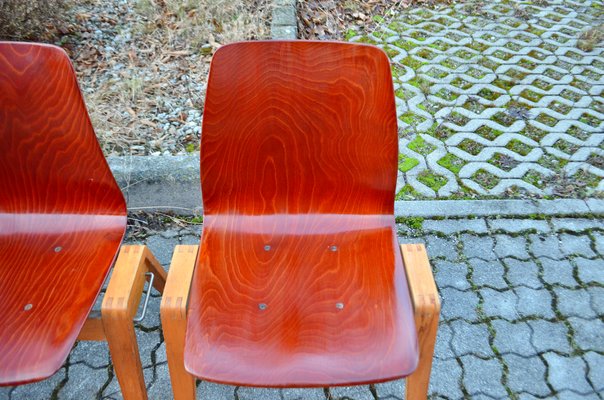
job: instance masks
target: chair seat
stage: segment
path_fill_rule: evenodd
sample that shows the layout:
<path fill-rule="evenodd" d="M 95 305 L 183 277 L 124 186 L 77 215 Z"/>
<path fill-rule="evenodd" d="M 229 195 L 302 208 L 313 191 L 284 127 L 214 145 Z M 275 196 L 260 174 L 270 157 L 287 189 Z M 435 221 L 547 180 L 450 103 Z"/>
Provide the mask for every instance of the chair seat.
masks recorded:
<path fill-rule="evenodd" d="M 0 327 L 0 385 L 13 385 L 40 380 L 48 377 L 58 370 L 66 359 L 98 295 L 124 235 L 126 216 L 63 215 L 57 214 L 0 214 Z"/>
<path fill-rule="evenodd" d="M 417 340 L 406 279 L 392 215 L 327 215 L 290 214 L 256 216 L 234 215 L 206 215 L 201 244 L 191 290 L 185 348 L 185 366 L 190 373 L 200 378 L 228 384 L 274 387 L 317 387 L 383 381 L 407 376 L 415 369 L 418 358 Z"/>

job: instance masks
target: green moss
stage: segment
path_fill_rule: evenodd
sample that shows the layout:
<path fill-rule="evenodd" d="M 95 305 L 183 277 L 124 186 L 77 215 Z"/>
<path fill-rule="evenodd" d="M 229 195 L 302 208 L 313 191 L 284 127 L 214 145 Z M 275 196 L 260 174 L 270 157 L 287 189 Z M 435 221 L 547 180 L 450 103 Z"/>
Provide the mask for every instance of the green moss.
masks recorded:
<path fill-rule="evenodd" d="M 500 97 L 501 95 L 500 93 L 494 92 L 491 90 L 487 88 L 482 88 L 477 94 L 481 97 L 487 100 L 493 101 Z"/>
<path fill-rule="evenodd" d="M 196 145 L 192 143 L 188 143 L 185 148 L 186 152 L 191 153 L 195 152 L 198 149 Z"/>
<path fill-rule="evenodd" d="M 512 139 L 505 147 L 510 150 L 515 152 L 523 156 L 527 155 L 531 152 L 532 148 L 532 147 L 524 143 L 517 139 Z"/>
<path fill-rule="evenodd" d="M 562 139 L 557 140 L 552 147 L 553 147 L 561 151 L 570 155 L 574 154 L 575 152 L 579 150 L 580 147 L 576 145 L 566 141 Z"/>
<path fill-rule="evenodd" d="M 421 196 L 411 185 L 407 184 L 395 195 L 395 200 L 404 200 L 415 199 L 421 197 Z"/>
<path fill-rule="evenodd" d="M 497 176 L 485 170 L 479 169 L 471 178 L 484 188 L 490 190 L 494 188 L 498 184 L 500 180 Z"/>
<path fill-rule="evenodd" d="M 418 135 L 415 139 L 408 144 L 407 147 L 417 153 L 424 155 L 430 154 L 432 152 L 437 148 L 431 144 L 426 142 L 422 137 Z"/>
<path fill-rule="evenodd" d="M 535 171 L 531 170 L 522 178 L 522 180 L 534 186 L 539 188 L 543 188 L 545 185 L 545 180 L 543 176 L 539 173 Z"/>
<path fill-rule="evenodd" d="M 505 171 L 509 171 L 516 167 L 520 162 L 509 156 L 501 153 L 496 153 L 488 162 L 493 165 Z"/>
<path fill-rule="evenodd" d="M 426 64 L 426 63 L 416 59 L 416 58 L 408 56 L 400 61 L 400 63 L 406 66 L 415 70 L 419 69 L 422 66 Z"/>
<path fill-rule="evenodd" d="M 418 160 L 412 157 L 408 157 L 402 154 L 399 154 L 399 162 L 398 166 L 400 171 L 405 173 L 406 172 L 407 172 L 419 164 Z"/>
<path fill-rule="evenodd" d="M 357 35 L 357 32 L 353 29 L 348 29 L 345 35 L 345 40 L 349 40 Z"/>
<path fill-rule="evenodd" d="M 405 50 L 408 51 L 418 46 L 418 45 L 411 41 L 407 40 L 401 40 L 403 39 L 393 42 L 392 45 L 393 45 L 400 48 Z"/>
<path fill-rule="evenodd" d="M 503 133 L 502 131 L 491 128 L 488 126 L 484 125 L 482 126 L 476 130 L 476 133 L 482 137 L 488 140 L 494 140 L 498 137 Z"/>
<path fill-rule="evenodd" d="M 421 230 L 423 226 L 424 218 L 420 217 L 404 217 L 396 220 L 398 221 L 396 222 L 403 223 L 406 225 L 410 228 L 416 230 Z"/>
<path fill-rule="evenodd" d="M 455 174 L 458 174 L 461 169 L 467 162 L 459 157 L 451 153 L 448 153 L 436 163 L 440 164 L 439 165 L 449 170 Z"/>
<path fill-rule="evenodd" d="M 464 139 L 460 144 L 459 142 L 458 148 L 459 148 L 465 151 L 470 154 L 474 155 L 478 155 L 484 148 L 485 147 L 481 144 L 476 142 L 470 139 Z"/>
<path fill-rule="evenodd" d="M 423 170 L 417 177 L 418 181 L 429 187 L 436 192 L 446 184 L 448 180 L 444 177 L 436 174 L 428 170 Z"/>
<path fill-rule="evenodd" d="M 544 154 L 537 162 L 538 164 L 544 167 L 552 170 L 557 172 L 561 170 L 568 164 L 568 160 L 562 159 L 554 156 L 550 154 Z"/>
<path fill-rule="evenodd" d="M 398 50 L 393 47 L 389 46 L 385 46 L 384 49 L 384 50 L 390 59 L 394 58 L 397 55 L 401 53 Z"/>

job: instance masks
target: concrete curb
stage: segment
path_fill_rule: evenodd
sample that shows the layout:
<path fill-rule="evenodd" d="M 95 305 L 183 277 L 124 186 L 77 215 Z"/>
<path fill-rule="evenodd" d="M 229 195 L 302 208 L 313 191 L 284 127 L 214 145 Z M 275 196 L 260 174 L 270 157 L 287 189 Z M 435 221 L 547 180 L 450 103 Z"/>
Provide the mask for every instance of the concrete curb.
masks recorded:
<path fill-rule="evenodd" d="M 297 0 L 273 0 L 273 8 L 271 26 L 271 39 L 278 39 L 293 40 L 297 38 Z"/>
<path fill-rule="evenodd" d="M 185 215 L 197 215 L 202 214 L 199 171 L 199 153 L 184 156 L 159 156 L 109 157 L 108 162 L 128 202 L 129 210 L 170 211 Z M 569 216 L 592 214 L 597 215 L 604 215 L 604 199 L 558 199 L 554 200 L 433 200 L 395 201 L 395 216 L 400 217 L 447 217 L 452 218 L 474 216 L 529 216 L 537 214 L 544 215 Z"/>

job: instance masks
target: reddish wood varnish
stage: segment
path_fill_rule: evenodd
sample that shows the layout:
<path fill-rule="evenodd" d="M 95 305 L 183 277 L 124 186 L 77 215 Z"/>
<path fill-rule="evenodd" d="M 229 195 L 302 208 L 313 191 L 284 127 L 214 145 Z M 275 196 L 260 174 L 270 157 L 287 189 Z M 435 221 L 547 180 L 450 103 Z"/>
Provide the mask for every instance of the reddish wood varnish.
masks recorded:
<path fill-rule="evenodd" d="M 46 45 L 0 42 L 0 385 L 14 385 L 43 379 L 54 373 L 64 362 L 98 294 L 123 237 L 126 223 L 125 202 L 99 147 L 77 84 L 74 72 L 66 54 L 60 48 Z"/>
<path fill-rule="evenodd" d="M 201 149 L 201 178 L 204 207 L 204 228 L 190 295 L 185 350 L 185 367 L 191 374 L 208 380 L 241 385 L 281 387 L 340 385 L 381 381 L 406 376 L 414 370 L 418 359 L 417 338 L 404 268 L 396 239 L 393 210 L 397 169 L 398 141 L 392 83 L 387 56 L 373 46 L 323 42 L 243 42 L 241 43 L 224 46 L 215 53 L 211 68 L 204 114 Z"/>

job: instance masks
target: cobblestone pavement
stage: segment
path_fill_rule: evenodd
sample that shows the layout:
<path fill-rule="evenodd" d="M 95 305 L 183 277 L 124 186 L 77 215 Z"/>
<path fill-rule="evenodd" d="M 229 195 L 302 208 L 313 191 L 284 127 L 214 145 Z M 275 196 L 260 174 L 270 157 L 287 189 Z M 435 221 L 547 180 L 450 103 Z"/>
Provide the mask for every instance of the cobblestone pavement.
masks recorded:
<path fill-rule="evenodd" d="M 443 303 L 430 391 L 432 398 L 452 399 L 469 398 L 519 398 L 602 399 L 604 391 L 604 230 L 601 219 L 574 218 L 556 219 L 408 219 L 399 224 L 400 242 L 426 242 Z M 50 379 L 36 384 L 0 389 L 0 399 L 120 399 L 120 392 L 112 369 L 106 343 L 80 342 L 73 349 L 65 366 Z M 356 400 L 399 399 L 403 397 L 404 385 L 401 380 L 372 386 L 320 389 L 249 389 L 199 382 L 198 398 L 206 400 L 231 399 L 235 400 L 352 399 Z M 156 293 L 151 300 L 149 313 L 136 330 L 150 399 L 171 399 L 171 392 L 165 350 L 159 319 L 160 296 Z M 168 266 L 175 244 L 197 244 L 200 227 L 165 231 L 149 237 L 146 242 L 163 265 Z"/>
<path fill-rule="evenodd" d="M 470 1 L 437 10 L 415 7 L 384 23 L 369 36 L 359 36 L 353 29 L 346 35 L 349 40 L 377 44 L 385 50 L 393 62 L 393 75 L 401 129 L 398 198 L 492 196 L 525 192 L 543 196 L 573 191 L 580 196 L 604 190 L 604 48 L 601 43 L 590 51 L 581 51 L 576 44 L 581 32 L 604 22 L 604 7 L 600 0 L 569 1 L 565 0 L 516 1 L 495 0 L 490 2 Z M 580 185 L 569 188 L 568 179 Z"/>

